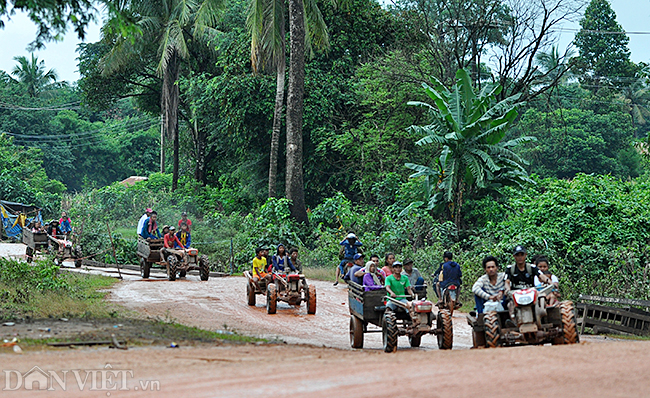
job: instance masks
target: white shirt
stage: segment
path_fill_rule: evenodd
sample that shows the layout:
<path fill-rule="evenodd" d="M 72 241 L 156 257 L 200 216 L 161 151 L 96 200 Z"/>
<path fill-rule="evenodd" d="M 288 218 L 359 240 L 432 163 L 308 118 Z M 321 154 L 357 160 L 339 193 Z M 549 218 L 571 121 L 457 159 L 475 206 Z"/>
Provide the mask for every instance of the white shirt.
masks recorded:
<path fill-rule="evenodd" d="M 558 283 L 559 285 L 559 280 L 555 275 L 551 275 L 550 278 L 552 283 Z M 539 280 L 538 276 L 535 276 L 534 279 L 534 285 L 537 286 L 541 285 L 541 281 Z"/>
<path fill-rule="evenodd" d="M 140 219 L 138 223 L 137 232 L 138 236 L 140 234 L 145 222 L 148 217 L 149 216 L 145 213 Z"/>

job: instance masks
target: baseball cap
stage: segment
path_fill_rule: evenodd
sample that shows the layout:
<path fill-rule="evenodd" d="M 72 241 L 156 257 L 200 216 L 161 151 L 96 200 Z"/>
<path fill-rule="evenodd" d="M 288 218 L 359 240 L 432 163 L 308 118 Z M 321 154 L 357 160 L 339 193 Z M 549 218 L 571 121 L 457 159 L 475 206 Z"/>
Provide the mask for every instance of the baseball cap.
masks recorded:
<path fill-rule="evenodd" d="M 408 263 L 412 264 L 413 262 L 413 260 L 411 259 L 407 259 L 405 260 L 404 260 L 403 264 L 410 264 Z"/>
<path fill-rule="evenodd" d="M 513 254 L 524 253 L 525 255 L 526 251 L 525 247 L 521 245 L 517 245 L 514 249 Z"/>
<path fill-rule="evenodd" d="M 400 266 L 400 267 L 403 266 L 402 262 L 396 261 L 393 263 L 393 267 Z"/>
<path fill-rule="evenodd" d="M 365 255 L 361 253 L 358 253 L 354 255 L 353 259 L 356 261 L 356 260 L 361 258 L 365 258 Z"/>

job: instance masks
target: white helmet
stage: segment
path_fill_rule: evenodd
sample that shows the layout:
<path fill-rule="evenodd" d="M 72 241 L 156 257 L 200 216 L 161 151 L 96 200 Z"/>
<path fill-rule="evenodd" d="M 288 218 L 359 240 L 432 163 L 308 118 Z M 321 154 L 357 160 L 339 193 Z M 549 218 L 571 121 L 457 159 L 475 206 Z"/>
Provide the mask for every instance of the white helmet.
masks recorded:
<path fill-rule="evenodd" d="M 346 238 L 347 239 L 357 239 L 357 236 L 353 233 L 349 233 Z"/>

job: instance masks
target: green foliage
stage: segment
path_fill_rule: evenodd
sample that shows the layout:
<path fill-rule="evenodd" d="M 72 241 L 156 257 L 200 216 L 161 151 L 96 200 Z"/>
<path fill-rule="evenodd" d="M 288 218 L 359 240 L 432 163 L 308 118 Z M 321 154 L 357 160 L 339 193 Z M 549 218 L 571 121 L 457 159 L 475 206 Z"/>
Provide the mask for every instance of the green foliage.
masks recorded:
<path fill-rule="evenodd" d="M 564 294 L 572 298 L 579 293 L 621 297 L 649 297 L 650 293 L 645 267 L 649 260 L 647 247 L 650 231 L 646 220 L 650 213 L 648 183 L 643 181 L 622 181 L 606 176 L 591 176 L 580 174 L 573 181 L 557 180 L 544 180 L 539 182 L 538 187 L 522 191 L 511 191 L 506 202 L 502 206 L 502 218 L 497 222 L 488 222 L 482 234 L 493 238 L 474 245 L 494 254 L 507 261 L 510 257 L 506 253 L 517 243 L 527 245 L 530 255 L 543 254 L 549 257 L 553 270 L 560 278 Z"/>
<path fill-rule="evenodd" d="M 424 126 L 411 126 L 410 130 L 420 138 L 417 145 L 434 145 L 433 149 L 436 168 L 407 162 L 406 166 L 416 171 L 411 177 L 424 177 L 425 191 L 424 201 L 428 203 L 426 208 L 441 211 L 445 206 L 456 209 L 449 212 L 459 222 L 464 196 L 473 194 L 478 190 L 513 184 L 521 185 L 530 181 L 524 167 L 526 162 L 511 150 L 519 144 L 532 141 L 534 137 L 523 137 L 505 142 L 501 142 L 518 114 L 516 108 L 522 105 L 518 102 L 519 94 L 497 102 L 496 97 L 502 89 L 499 84 L 486 84 L 477 95 L 474 91 L 469 76 L 465 70 L 461 69 L 457 71 L 455 84 L 450 91 L 438 81 L 432 86 L 423 83 L 425 91 L 434 104 L 413 101 L 409 104 L 425 108 L 431 120 L 431 124 Z"/>
<path fill-rule="evenodd" d="M 623 32 L 622 28 L 616 20 L 616 15 L 608 0 L 592 0 L 585 11 L 584 18 L 580 21 L 581 29 L 576 35 L 575 43 L 579 50 L 579 59 L 578 67 L 581 72 L 585 73 L 584 80 L 587 84 L 587 88 L 595 91 L 604 85 L 611 85 L 617 87 L 622 87 L 629 84 L 629 78 L 633 77 L 637 68 L 630 60 L 630 51 L 628 47 L 629 37 L 624 34 L 613 34 L 609 32 Z"/>
<path fill-rule="evenodd" d="M 525 148 L 520 155 L 530 162 L 529 170 L 545 177 L 571 178 L 578 173 L 610 174 L 623 177 L 637 177 L 640 172 L 640 156 L 631 146 L 633 127 L 628 116 L 620 112 L 611 112 L 604 115 L 596 114 L 592 111 L 576 109 L 563 109 L 552 112 L 542 112 L 530 108 L 523 116 L 515 131 L 538 138 L 538 146 Z"/>
<path fill-rule="evenodd" d="M 289 209 L 289 201 L 285 199 L 269 198 L 267 201 L 257 212 L 251 213 L 244 219 L 244 227 L 250 232 L 249 243 L 250 248 L 274 246 L 281 243 L 288 247 L 301 245 L 302 243 L 297 233 L 297 227 L 294 220 L 291 217 Z"/>

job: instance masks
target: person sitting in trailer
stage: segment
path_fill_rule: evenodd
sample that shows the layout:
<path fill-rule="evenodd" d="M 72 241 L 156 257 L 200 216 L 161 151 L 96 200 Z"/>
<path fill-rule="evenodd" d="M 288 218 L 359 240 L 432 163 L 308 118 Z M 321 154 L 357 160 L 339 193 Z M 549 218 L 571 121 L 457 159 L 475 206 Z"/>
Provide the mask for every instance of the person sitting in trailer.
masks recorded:
<path fill-rule="evenodd" d="M 277 252 L 272 258 L 272 262 L 273 270 L 284 274 L 287 265 L 295 274 L 297 268 L 295 268 L 286 252 L 286 248 L 283 244 L 279 244 L 277 248 Z"/>
<path fill-rule="evenodd" d="M 54 238 L 60 239 L 62 238 L 64 234 L 59 226 L 59 221 L 57 220 L 52 220 L 49 225 L 47 229 L 47 234 L 53 237 Z"/>
<path fill-rule="evenodd" d="M 175 248 L 180 249 L 189 249 L 191 244 L 191 236 L 188 229 L 188 225 L 183 223 L 182 225 L 181 223 L 181 230 L 177 233 L 176 234 L 177 239 L 179 243 L 175 245 Z M 172 228 L 174 227 L 169 227 Z"/>
<path fill-rule="evenodd" d="M 157 225 L 157 212 L 152 210 L 150 217 L 146 219 L 144 223 L 140 232 L 140 236 L 144 238 L 149 240 L 154 239 L 158 239 L 162 238 Z"/>
<path fill-rule="evenodd" d="M 31 232 L 36 233 L 41 233 L 45 232 L 45 231 L 42 225 L 41 221 L 34 221 L 32 225 Z"/>
<path fill-rule="evenodd" d="M 63 233 L 67 235 L 72 232 L 71 219 L 68 217 L 66 211 L 62 212 L 61 217 L 59 221 L 60 227 Z"/>

